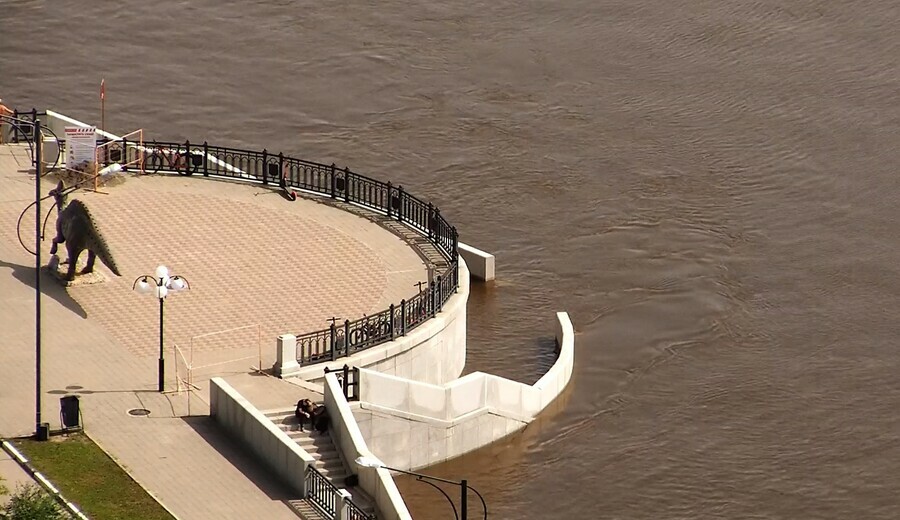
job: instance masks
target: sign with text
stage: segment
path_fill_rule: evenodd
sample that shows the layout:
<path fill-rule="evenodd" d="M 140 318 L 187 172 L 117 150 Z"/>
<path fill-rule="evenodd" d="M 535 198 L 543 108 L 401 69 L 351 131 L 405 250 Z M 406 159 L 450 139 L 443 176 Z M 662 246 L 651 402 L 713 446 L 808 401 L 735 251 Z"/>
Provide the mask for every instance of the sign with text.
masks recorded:
<path fill-rule="evenodd" d="M 94 161 L 97 147 L 96 138 L 96 127 L 89 127 L 65 126 L 66 152 L 66 167 L 70 168 L 74 168 Z"/>

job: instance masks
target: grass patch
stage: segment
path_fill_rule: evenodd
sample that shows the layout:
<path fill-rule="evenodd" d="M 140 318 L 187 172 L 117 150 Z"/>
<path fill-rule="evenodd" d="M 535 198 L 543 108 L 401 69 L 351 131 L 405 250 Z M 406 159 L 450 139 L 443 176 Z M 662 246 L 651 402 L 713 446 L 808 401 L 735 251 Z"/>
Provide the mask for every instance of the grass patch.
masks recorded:
<path fill-rule="evenodd" d="M 75 434 L 64 437 L 55 437 L 48 441 L 21 440 L 13 442 L 26 456 L 35 468 L 42 473 L 59 488 L 64 497 L 77 505 L 93 520 L 118 520 L 122 519 L 147 520 L 174 520 L 172 516 L 161 506 L 86 435 Z"/>

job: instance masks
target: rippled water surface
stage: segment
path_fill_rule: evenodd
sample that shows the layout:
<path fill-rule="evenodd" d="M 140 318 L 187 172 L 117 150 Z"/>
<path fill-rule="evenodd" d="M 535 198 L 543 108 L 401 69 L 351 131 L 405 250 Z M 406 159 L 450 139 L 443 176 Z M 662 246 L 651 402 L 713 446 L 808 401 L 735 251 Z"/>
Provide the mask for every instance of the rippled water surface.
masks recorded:
<path fill-rule="evenodd" d="M 500 281 L 475 290 L 471 298 L 469 370 L 485 370 L 533 383 L 552 361 L 553 311 L 569 310 L 578 331 L 574 385 L 556 407 L 518 437 L 432 469 L 447 478 L 465 477 L 487 497 L 494 518 L 900 518 L 900 363 L 897 320 L 900 303 L 900 180 L 900 3 L 889 0 L 619 0 L 376 2 L 243 1 L 64 2 L 0 0 L 0 97 L 20 107 L 49 107 L 85 120 L 98 120 L 97 85 L 107 78 L 107 127 L 120 133 L 142 127 L 148 136 L 280 150 L 392 180 L 436 202 L 467 242 L 497 254 Z M 400 483 L 416 518 L 448 518 L 449 507 L 436 491 L 412 480 Z"/>

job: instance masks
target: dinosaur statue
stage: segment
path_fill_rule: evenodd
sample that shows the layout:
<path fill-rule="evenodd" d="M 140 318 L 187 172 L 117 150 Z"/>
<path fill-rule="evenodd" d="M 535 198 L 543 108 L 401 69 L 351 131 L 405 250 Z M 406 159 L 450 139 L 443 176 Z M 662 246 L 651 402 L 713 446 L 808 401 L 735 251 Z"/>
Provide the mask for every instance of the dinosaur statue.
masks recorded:
<path fill-rule="evenodd" d="M 68 268 L 65 280 L 70 281 L 74 280 L 77 261 L 81 253 L 86 249 L 88 253 L 86 267 L 78 274 L 87 274 L 93 272 L 95 257 L 99 257 L 104 264 L 117 276 L 121 275 L 115 262 L 103 237 L 100 233 L 87 207 L 82 201 L 77 199 L 67 202 L 68 194 L 64 191 L 65 186 L 61 180 L 55 189 L 49 193 L 54 197 L 57 210 L 57 232 L 50 251 L 51 255 L 56 255 L 59 243 L 65 243 L 68 256 Z"/>

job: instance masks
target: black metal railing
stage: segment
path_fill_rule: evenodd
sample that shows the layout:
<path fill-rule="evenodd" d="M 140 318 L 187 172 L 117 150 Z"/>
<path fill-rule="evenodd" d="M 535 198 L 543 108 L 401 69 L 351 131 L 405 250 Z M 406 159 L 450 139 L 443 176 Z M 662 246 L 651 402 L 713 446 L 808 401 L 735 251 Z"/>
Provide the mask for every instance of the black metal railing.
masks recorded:
<path fill-rule="evenodd" d="M 375 520 L 377 516 L 368 514 L 361 509 L 358 505 L 351 501 L 348 501 L 346 512 L 343 520 Z"/>
<path fill-rule="evenodd" d="M 338 488 L 333 484 L 313 466 L 309 465 L 306 470 L 305 477 L 306 499 L 327 518 L 335 519 L 336 513 L 338 492 Z"/>
<path fill-rule="evenodd" d="M 329 328 L 297 336 L 298 361 L 301 365 L 335 360 L 392 340 L 405 335 L 441 311 L 458 286 L 458 260 L 454 259 L 445 271 L 428 284 L 427 289 L 422 290 L 414 296 L 373 315 L 365 316 L 354 321 L 346 320 L 342 323 L 333 323 Z"/>
<path fill-rule="evenodd" d="M 140 159 L 146 171 L 173 172 L 185 175 L 200 175 L 230 178 L 316 193 L 381 212 L 425 236 L 448 262 L 446 269 L 427 282 L 427 287 L 414 296 L 373 315 L 332 324 L 329 328 L 297 335 L 297 360 L 302 365 L 337 359 L 395 339 L 406 334 L 441 311 L 458 286 L 458 233 L 434 205 L 423 201 L 405 191 L 403 187 L 379 181 L 344 168 L 288 157 L 281 153 L 214 146 L 207 143 L 152 141 L 138 142 L 119 139 L 110 146 L 101 166 L 114 162 L 133 165 Z M 32 112 L 29 117 L 37 117 L 38 113 Z M 104 138 L 98 144 L 110 142 Z"/>
<path fill-rule="evenodd" d="M 333 483 L 312 465 L 306 468 L 305 476 L 306 498 L 322 515 L 329 519 L 334 519 L 337 515 L 337 508 L 342 506 L 338 502 L 339 490 Z M 369 515 L 357 504 L 348 498 L 346 502 L 348 515 L 344 515 L 344 519 L 374 520 L 376 515 Z"/>
<path fill-rule="evenodd" d="M 44 114 L 43 112 L 39 112 L 35 109 L 33 107 L 31 111 L 21 112 L 17 109 L 13 111 L 13 118 L 24 123 L 13 127 L 11 135 L 11 142 L 16 143 L 23 141 L 28 141 L 32 140 L 33 126 L 25 123 L 26 122 L 34 122 L 39 116 Z"/>
<path fill-rule="evenodd" d="M 360 396 L 359 385 L 359 368 L 344 364 L 342 368 L 336 369 L 331 369 L 327 367 L 324 370 L 325 374 L 332 373 L 337 373 L 339 381 L 342 387 L 342 391 L 344 396 L 347 401 L 358 401 Z"/>

